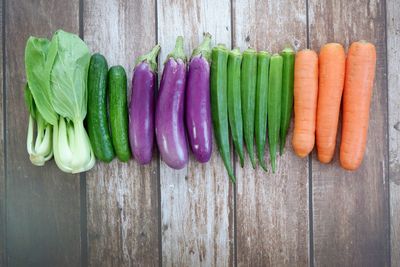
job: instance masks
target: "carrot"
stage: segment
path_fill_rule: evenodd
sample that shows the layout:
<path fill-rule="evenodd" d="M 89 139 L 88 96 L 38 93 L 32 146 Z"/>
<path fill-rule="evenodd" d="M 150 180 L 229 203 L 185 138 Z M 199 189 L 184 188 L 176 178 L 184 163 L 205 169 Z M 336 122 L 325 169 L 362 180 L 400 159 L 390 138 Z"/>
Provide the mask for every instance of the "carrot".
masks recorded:
<path fill-rule="evenodd" d="M 315 133 L 316 115 L 318 91 L 318 57 L 315 51 L 306 49 L 296 53 L 295 65 L 294 84 L 294 131 L 292 140 L 292 144 L 295 152 L 299 157 L 306 157 L 312 150 L 315 143 Z"/>
<path fill-rule="evenodd" d="M 354 170 L 358 168 L 362 161 L 366 146 L 369 117 L 369 111 L 372 93 L 373 84 L 375 72 L 376 58 L 376 50 L 374 45 L 365 41 L 359 41 L 351 44 L 348 53 L 346 64 L 346 69 L 345 82 L 343 96 L 343 113 L 342 136 L 340 151 L 340 163 L 343 168 L 349 170 Z"/>
<path fill-rule="evenodd" d="M 338 124 L 339 114 L 342 95 L 343 91 L 345 72 L 345 63 L 346 61 L 344 48 L 341 44 L 335 43 L 328 43 L 321 48 L 319 56 L 319 81 L 318 98 L 317 111 L 316 134 L 316 142 L 319 161 L 323 163 L 329 163 L 333 157 L 335 149 Z"/>

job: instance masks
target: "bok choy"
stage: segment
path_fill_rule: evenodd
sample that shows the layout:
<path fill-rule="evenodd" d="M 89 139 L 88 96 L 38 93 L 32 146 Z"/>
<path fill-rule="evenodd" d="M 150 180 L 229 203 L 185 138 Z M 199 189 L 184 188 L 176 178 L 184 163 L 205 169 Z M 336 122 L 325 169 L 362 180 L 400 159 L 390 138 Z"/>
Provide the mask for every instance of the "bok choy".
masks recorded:
<path fill-rule="evenodd" d="M 50 145 L 57 165 L 63 172 L 76 173 L 86 171 L 93 167 L 95 159 L 89 138 L 83 124 L 87 109 L 87 76 L 90 59 L 90 53 L 88 47 L 77 35 L 58 30 L 50 41 L 46 39 L 32 37 L 28 39 L 25 51 L 25 64 L 28 83 L 31 95 L 31 101 L 26 101 L 30 112 L 30 124 L 28 132 L 28 150 L 33 147 L 29 145 L 33 143 L 33 125 L 36 118 L 37 129 L 36 142 L 32 154 L 43 154 L 41 145 Z M 30 99 L 29 93 L 26 93 L 26 99 Z M 52 141 L 46 142 L 52 134 Z M 49 154 L 42 160 L 49 159 Z M 37 108 L 37 112 L 31 112 Z M 32 134 L 29 132 L 32 128 Z"/>
<path fill-rule="evenodd" d="M 29 111 L 29 121 L 27 141 L 27 149 L 30 159 L 33 164 L 38 166 L 42 166 L 51 158 L 53 154 L 52 145 L 52 125 L 46 122 L 36 107 L 30 90 L 27 84 L 24 92 L 25 102 Z M 34 141 L 35 124 L 36 126 L 36 140 Z"/>

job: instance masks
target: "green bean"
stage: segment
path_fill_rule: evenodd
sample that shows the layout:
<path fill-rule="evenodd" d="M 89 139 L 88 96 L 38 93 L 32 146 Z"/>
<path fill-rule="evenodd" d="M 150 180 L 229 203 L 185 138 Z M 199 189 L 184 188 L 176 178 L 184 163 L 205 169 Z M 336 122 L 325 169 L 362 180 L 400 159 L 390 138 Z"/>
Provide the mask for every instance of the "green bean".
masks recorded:
<path fill-rule="evenodd" d="M 282 82 L 281 116 L 280 133 L 280 153 L 282 156 L 285 145 L 288 129 L 290 124 L 293 107 L 294 81 L 294 70 L 295 52 L 290 48 L 286 48 L 280 53 L 283 59 Z"/>
<path fill-rule="evenodd" d="M 211 80 L 211 101 L 212 117 L 216 142 L 220 153 L 229 176 L 234 184 L 236 180 L 231 163 L 230 151 L 229 134 L 228 116 L 227 93 L 227 73 L 228 51 L 224 45 L 220 44 L 212 49 Z"/>
<path fill-rule="evenodd" d="M 242 64 L 241 73 L 241 88 L 242 110 L 243 120 L 244 134 L 244 138 L 249 155 L 252 166 L 255 168 L 254 147 L 254 124 L 256 92 L 257 72 L 257 55 L 255 50 L 249 48 L 243 52 Z"/>
<path fill-rule="evenodd" d="M 243 140 L 243 124 L 242 119 L 241 96 L 240 80 L 241 76 L 241 66 L 242 56 L 239 49 L 236 48 L 229 52 L 228 61 L 228 84 L 227 88 L 228 92 L 228 112 L 229 122 L 231 134 L 235 149 L 239 156 L 240 160 L 240 164 L 243 168 L 244 163 Z"/>
<path fill-rule="evenodd" d="M 265 51 L 260 51 L 257 55 L 257 80 L 256 97 L 255 124 L 255 137 L 256 141 L 257 153 L 260 164 L 262 168 L 266 171 L 267 169 L 264 159 L 264 154 L 266 142 L 267 130 L 267 107 L 269 75 L 270 54 Z"/>
<path fill-rule="evenodd" d="M 272 171 L 275 172 L 276 166 L 276 156 L 277 144 L 279 140 L 281 109 L 282 82 L 282 73 L 283 61 L 282 57 L 278 54 L 274 54 L 271 58 L 270 63 L 270 69 L 268 97 L 268 137 L 270 154 L 270 158 L 272 167 Z"/>

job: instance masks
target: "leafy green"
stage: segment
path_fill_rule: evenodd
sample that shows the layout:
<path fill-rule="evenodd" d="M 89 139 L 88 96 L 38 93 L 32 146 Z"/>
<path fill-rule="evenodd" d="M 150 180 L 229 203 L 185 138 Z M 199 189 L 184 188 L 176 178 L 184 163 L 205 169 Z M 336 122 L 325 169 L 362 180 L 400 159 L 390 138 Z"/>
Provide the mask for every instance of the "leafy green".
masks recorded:
<path fill-rule="evenodd" d="M 35 119 L 36 119 L 36 111 L 35 102 L 34 102 L 32 94 L 29 88 L 28 84 L 27 83 L 24 89 L 24 96 L 25 104 L 28 110 L 30 115 Z"/>
<path fill-rule="evenodd" d="M 25 50 L 25 65 L 28 84 L 36 104 L 38 110 L 46 121 L 53 125 L 57 123 L 57 115 L 51 103 L 50 96 L 50 74 L 55 56 L 55 47 L 51 47 L 49 40 L 41 38 L 30 37 L 27 42 Z"/>
<path fill-rule="evenodd" d="M 85 43 L 76 35 L 59 30 L 54 35 L 52 42 L 57 45 L 57 52 L 51 73 L 51 86 L 52 90 L 51 101 L 56 112 L 62 116 L 71 120 L 82 120 L 85 118 L 87 110 L 87 82 L 88 68 L 90 60 L 90 55 L 89 50 Z"/>

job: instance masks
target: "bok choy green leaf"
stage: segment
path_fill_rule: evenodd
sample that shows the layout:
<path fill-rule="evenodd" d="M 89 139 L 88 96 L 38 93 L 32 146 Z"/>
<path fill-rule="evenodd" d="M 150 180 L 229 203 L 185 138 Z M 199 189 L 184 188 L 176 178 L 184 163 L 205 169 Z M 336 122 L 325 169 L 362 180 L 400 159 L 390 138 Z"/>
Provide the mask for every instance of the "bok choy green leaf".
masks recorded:
<path fill-rule="evenodd" d="M 37 108 L 48 123 L 55 125 L 58 119 L 58 116 L 52 105 L 50 96 L 51 92 L 50 85 L 50 74 L 56 54 L 56 47 L 51 45 L 49 40 L 42 38 L 30 37 L 27 42 L 25 50 L 25 62 L 26 74 L 29 87 L 35 101 Z"/>

